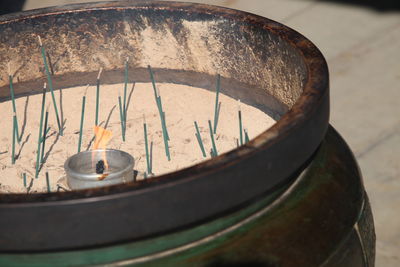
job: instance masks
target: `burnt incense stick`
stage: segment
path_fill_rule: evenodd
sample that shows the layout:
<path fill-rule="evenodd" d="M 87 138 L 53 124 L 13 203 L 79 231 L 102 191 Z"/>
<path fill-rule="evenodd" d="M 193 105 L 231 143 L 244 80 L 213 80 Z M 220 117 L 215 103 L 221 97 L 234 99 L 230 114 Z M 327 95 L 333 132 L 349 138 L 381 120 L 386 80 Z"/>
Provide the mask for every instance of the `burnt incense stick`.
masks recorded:
<path fill-rule="evenodd" d="M 146 157 L 147 169 L 147 173 L 150 174 L 151 174 L 151 170 L 150 155 L 148 145 L 147 130 L 147 126 L 145 118 L 145 116 L 143 113 L 143 125 L 144 131 L 145 147 Z"/>
<path fill-rule="evenodd" d="M 150 65 L 148 65 L 148 69 L 153 87 L 155 98 L 159 113 L 160 117 L 163 135 L 165 151 L 166 153 L 167 159 L 170 160 L 170 154 L 168 140 L 170 139 L 169 136 L 166 125 L 165 112 L 163 111 L 162 104 L 161 96 L 159 90 L 156 86 L 154 76 Z"/>
<path fill-rule="evenodd" d="M 239 131 L 240 135 L 239 133 L 240 139 L 239 137 L 240 143 L 240 145 L 243 145 L 243 133 L 242 118 L 241 111 L 240 102 L 240 98 L 238 101 L 238 111 L 239 127 Z"/>
<path fill-rule="evenodd" d="M 102 72 L 102 68 L 100 68 L 98 74 L 96 82 L 96 108 L 95 113 L 95 125 L 98 126 L 99 108 L 100 90 L 100 77 Z"/>
<path fill-rule="evenodd" d="M 48 172 L 46 172 L 45 175 L 46 175 L 46 179 L 47 191 L 49 194 L 51 192 L 50 183 L 50 181 Z"/>
<path fill-rule="evenodd" d="M 121 130 L 122 139 L 125 143 L 125 134 L 124 117 L 123 108 L 121 98 L 121 96 L 118 96 L 119 108 L 120 114 Z"/>
<path fill-rule="evenodd" d="M 213 157 L 218 156 L 218 154 L 214 138 L 213 130 L 212 127 L 211 120 L 208 120 L 210 135 L 210 136 L 212 143 L 212 155 Z"/>
<path fill-rule="evenodd" d="M 26 189 L 27 186 L 26 173 L 23 173 L 23 184 Z"/>
<path fill-rule="evenodd" d="M 245 127 L 244 131 L 245 135 L 245 143 L 249 142 L 249 138 L 247 129 Z"/>
<path fill-rule="evenodd" d="M 59 130 L 60 135 L 63 136 L 63 127 L 61 124 L 56 101 L 54 94 L 53 85 L 50 71 L 47 63 L 46 54 L 44 47 L 42 43 L 41 38 L 42 37 L 38 36 L 39 43 L 44 64 L 46 74 L 48 83 L 52 98 L 52 100 L 55 112 L 57 122 Z"/>
<path fill-rule="evenodd" d="M 8 63 L 9 81 L 10 92 L 12 103 L 13 113 L 15 114 L 17 123 L 16 126 L 15 130 L 17 135 L 17 142 L 20 143 L 22 136 L 19 135 L 19 131 L 17 115 L 16 107 L 14 90 L 13 83 L 13 77 L 11 73 L 11 68 L 10 63 Z"/>
<path fill-rule="evenodd" d="M 196 129 L 196 133 L 195 135 L 199 144 L 203 157 L 206 157 L 206 153 L 204 147 L 201 136 L 198 125 L 196 121 L 194 121 L 195 129 Z"/>
<path fill-rule="evenodd" d="M 219 98 L 220 86 L 220 76 L 218 73 L 217 77 L 216 86 L 216 97 L 215 104 L 214 121 L 214 134 L 216 134 L 217 127 L 218 123 L 219 112 L 220 106 Z"/>
<path fill-rule="evenodd" d="M 49 128 L 47 128 L 48 120 L 48 111 L 49 107 L 47 105 L 46 111 L 44 124 L 42 140 L 41 139 L 42 144 L 41 155 L 41 163 L 44 163 L 44 158 L 45 144 L 47 137 L 47 133 L 48 135 Z"/>
<path fill-rule="evenodd" d="M 42 105 L 40 117 L 39 131 L 38 138 L 38 143 L 37 154 L 36 165 L 35 178 L 39 178 L 38 177 L 40 166 L 40 159 L 41 151 L 42 133 L 43 120 L 44 114 L 44 110 L 46 95 L 46 83 L 44 83 L 42 98 Z"/>
<path fill-rule="evenodd" d="M 12 137 L 12 157 L 11 155 L 12 159 L 12 164 L 15 164 L 15 147 L 16 137 L 17 139 L 16 134 L 17 136 L 16 130 L 16 126 L 17 128 L 16 123 L 17 125 L 16 116 L 14 112 L 13 118 L 13 122 Z"/>

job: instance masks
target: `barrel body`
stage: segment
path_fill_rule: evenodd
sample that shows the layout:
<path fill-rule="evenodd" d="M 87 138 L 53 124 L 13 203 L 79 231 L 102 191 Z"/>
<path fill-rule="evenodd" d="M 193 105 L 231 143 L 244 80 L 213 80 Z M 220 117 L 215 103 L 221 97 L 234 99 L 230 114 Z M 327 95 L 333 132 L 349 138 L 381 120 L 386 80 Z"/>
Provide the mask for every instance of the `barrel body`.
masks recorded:
<path fill-rule="evenodd" d="M 293 183 L 236 211 L 207 222 L 201 223 L 187 229 L 144 240 L 113 245 L 104 247 L 47 253 L 0 253 L 0 265 L 5 266 L 15 265 L 54 266 L 74 266 L 94 264 L 111 264 L 111 266 L 130 266 L 134 265 L 155 266 L 352 266 L 368 267 L 374 266 L 375 256 L 375 235 L 372 215 L 368 199 L 363 187 L 361 175 L 352 153 L 344 141 L 334 129 L 330 128 L 324 140 L 304 170 L 294 179 Z"/>
<path fill-rule="evenodd" d="M 15 73 L 15 98 L 41 93 L 44 77 L 37 35 L 41 37 L 51 62 L 55 90 L 85 84 L 96 79 L 99 68 L 103 67 L 102 82 L 110 85 L 123 80 L 124 63 L 129 56 L 129 70 L 135 82 L 151 82 L 146 69 L 150 64 L 159 82 L 182 84 L 214 91 L 216 74 L 221 75 L 221 93 L 257 108 L 272 116 L 277 122 L 258 136 L 238 148 L 193 166 L 153 178 L 125 184 L 67 192 L 35 194 L 0 194 L 0 266 L 75 266 L 94 265 L 127 266 L 135 265 L 158 266 L 374 266 L 375 238 L 371 211 L 357 164 L 348 146 L 329 124 L 329 82 L 327 65 L 320 51 L 304 36 L 280 23 L 245 12 L 213 6 L 188 3 L 138 0 L 82 4 L 23 12 L 0 17 L 0 102 L 9 100 L 7 61 L 19 68 Z"/>

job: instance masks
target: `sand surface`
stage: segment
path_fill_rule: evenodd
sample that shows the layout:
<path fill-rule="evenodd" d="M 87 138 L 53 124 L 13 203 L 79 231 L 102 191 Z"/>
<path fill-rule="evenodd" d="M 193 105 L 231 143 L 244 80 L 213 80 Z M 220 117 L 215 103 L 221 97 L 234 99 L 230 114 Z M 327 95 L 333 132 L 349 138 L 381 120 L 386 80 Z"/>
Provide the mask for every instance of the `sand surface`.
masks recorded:
<path fill-rule="evenodd" d="M 193 165 L 210 158 L 211 141 L 208 124 L 209 119 L 213 122 L 215 101 L 215 93 L 204 89 L 174 84 L 163 83 L 157 84 L 162 98 L 162 103 L 166 116 L 167 127 L 170 137 L 169 143 L 171 160 L 167 159 L 164 146 L 160 119 L 151 83 L 129 83 L 127 92 L 128 97 L 126 141 L 122 143 L 120 117 L 118 103 L 118 95 L 123 96 L 123 84 L 101 85 L 99 121 L 103 127 L 108 120 L 107 129 L 112 131 L 113 135 L 107 148 L 119 149 L 130 153 L 135 159 L 135 169 L 142 173 L 146 171 L 146 162 L 143 125 L 143 113 L 146 118 L 149 144 L 153 142 L 153 172 L 156 176 Z M 55 91 L 55 97 L 59 108 L 63 115 L 65 131 L 63 136 L 59 136 L 57 124 L 50 93 L 46 95 L 46 106 L 49 111 L 49 131 L 45 149 L 45 162 L 40 170 L 39 177 L 35 179 L 36 153 L 37 149 L 42 95 L 40 94 L 16 99 L 18 123 L 22 139 L 21 143 L 16 145 L 16 165 L 11 165 L 12 131 L 12 101 L 0 102 L 0 141 L 0 193 L 34 192 L 47 192 L 45 172 L 49 173 L 51 191 L 62 190 L 58 185 L 66 189 L 64 163 L 67 158 L 77 152 L 82 102 L 86 86 Z M 218 154 L 234 149 L 239 138 L 238 101 L 221 93 L 219 97 L 221 108 L 217 130 L 215 137 Z M 241 108 L 243 125 L 248 131 L 250 140 L 271 126 L 275 121 L 262 111 L 242 103 Z M 90 86 L 87 90 L 82 146 L 81 151 L 91 149 L 94 131 L 96 86 Z M 207 157 L 203 157 L 195 135 L 194 119 L 198 122 Z M 27 174 L 27 187 L 23 182 L 23 173 Z"/>

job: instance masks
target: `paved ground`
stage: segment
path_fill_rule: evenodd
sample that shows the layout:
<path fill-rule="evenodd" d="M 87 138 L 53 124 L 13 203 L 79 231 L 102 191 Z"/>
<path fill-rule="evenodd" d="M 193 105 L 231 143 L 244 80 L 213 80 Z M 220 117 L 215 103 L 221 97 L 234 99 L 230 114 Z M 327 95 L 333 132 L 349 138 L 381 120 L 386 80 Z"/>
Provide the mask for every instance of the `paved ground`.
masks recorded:
<path fill-rule="evenodd" d="M 315 43 L 326 57 L 330 69 L 331 89 L 331 122 L 345 138 L 355 153 L 363 173 L 366 187 L 370 197 L 375 218 L 377 238 L 377 267 L 400 267 L 400 216 L 397 209 L 400 205 L 400 36 L 400 12 L 389 11 L 379 12 L 367 7 L 337 4 L 332 2 L 276 0 L 198 0 L 194 1 L 230 7 L 243 10 L 264 16 L 283 23 L 299 31 Z M 78 0 L 28 0 L 25 9 L 61 4 L 83 2 Z"/>

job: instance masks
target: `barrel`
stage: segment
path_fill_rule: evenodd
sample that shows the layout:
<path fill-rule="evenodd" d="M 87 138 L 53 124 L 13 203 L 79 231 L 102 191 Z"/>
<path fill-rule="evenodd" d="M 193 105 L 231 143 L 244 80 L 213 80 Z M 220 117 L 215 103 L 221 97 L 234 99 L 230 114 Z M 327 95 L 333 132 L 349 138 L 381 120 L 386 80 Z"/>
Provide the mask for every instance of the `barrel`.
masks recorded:
<path fill-rule="evenodd" d="M 372 215 L 359 170 L 350 149 L 339 135 L 329 124 L 329 82 L 327 65 L 320 51 L 301 34 L 277 22 L 245 12 L 207 5 L 173 2 L 120 1 L 55 7 L 0 16 L 0 60 L 20 67 L 15 88 L 16 98 L 40 93 L 44 77 L 39 65 L 40 53 L 36 39 L 38 34 L 46 41 L 46 50 L 59 57 L 52 78 L 58 88 L 82 85 L 95 80 L 100 62 L 104 70 L 104 82 L 111 84 L 123 80 L 123 58 L 127 52 L 134 55 L 129 64 L 136 82 L 149 82 L 146 65 L 151 65 L 157 73 L 157 81 L 189 85 L 211 90 L 216 73 L 221 74 L 221 85 L 225 94 L 266 112 L 277 120 L 273 126 L 243 146 L 199 164 L 175 172 L 136 182 L 99 188 L 42 194 L 0 194 L 0 265 L 27 265 L 50 266 L 99 265 L 128 266 L 136 264 L 170 266 L 374 266 L 375 241 Z M 175 52 L 167 62 L 159 57 L 147 57 L 142 33 L 149 29 L 157 34 L 153 44 L 161 51 L 165 48 L 164 36 L 172 36 L 175 41 L 167 44 Z M 9 100 L 6 65 L 0 63 L 0 103 Z M 118 44 L 118 49 L 111 49 L 110 44 Z"/>

